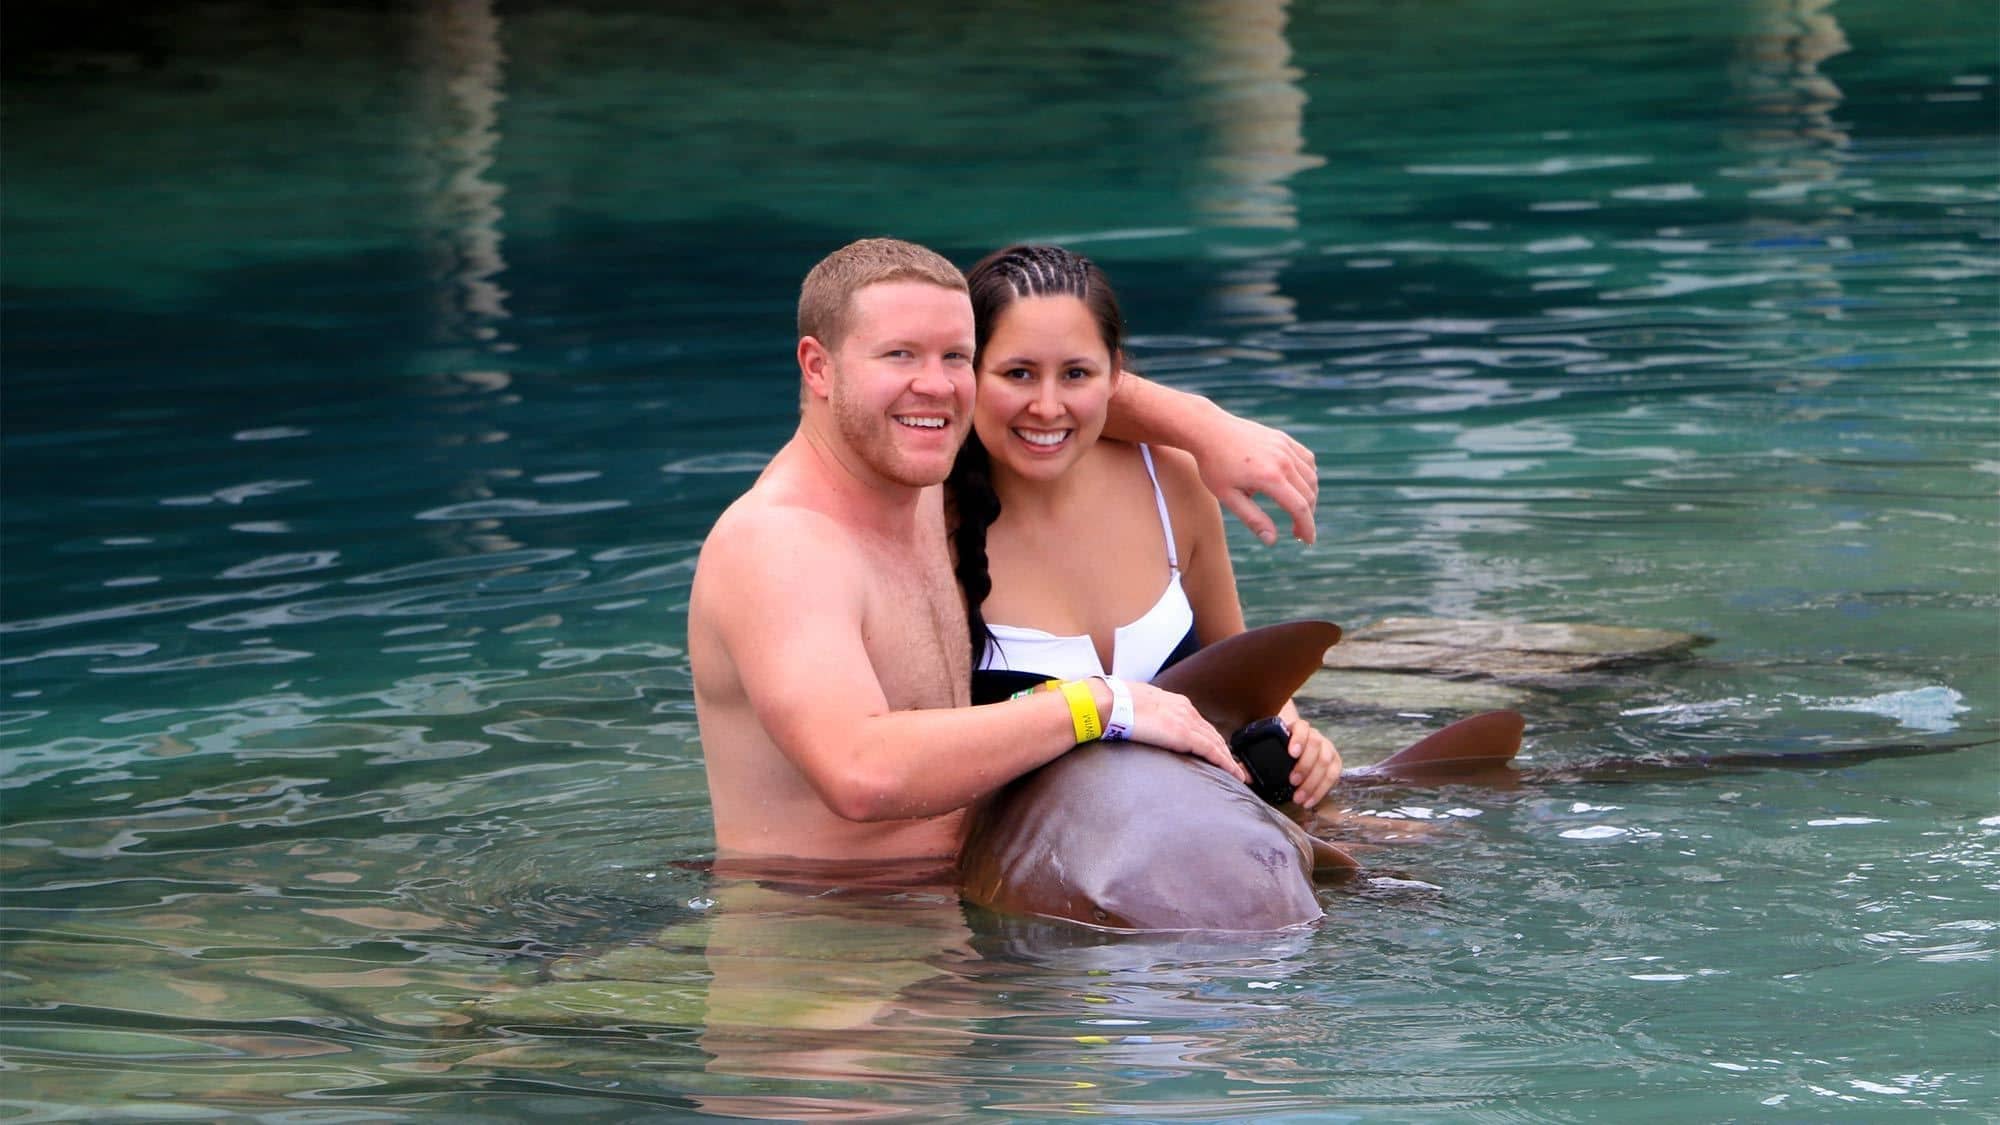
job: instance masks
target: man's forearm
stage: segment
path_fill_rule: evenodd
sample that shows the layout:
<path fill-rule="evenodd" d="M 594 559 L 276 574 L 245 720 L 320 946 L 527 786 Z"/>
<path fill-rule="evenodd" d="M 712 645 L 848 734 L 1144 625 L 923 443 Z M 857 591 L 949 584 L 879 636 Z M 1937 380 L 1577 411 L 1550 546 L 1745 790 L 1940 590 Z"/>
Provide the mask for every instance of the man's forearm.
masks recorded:
<path fill-rule="evenodd" d="M 825 765 L 819 770 L 801 762 L 827 804 L 838 815 L 858 822 L 940 815 L 970 805 L 1024 773 L 1061 755 L 1077 744 L 1066 698 L 1056 693 L 1038 693 L 1033 697 L 983 707 L 894 711 L 866 718 L 834 737 L 842 748 L 813 758 Z M 1109 707 L 1109 689 L 1093 684 L 1094 701 Z"/>
<path fill-rule="evenodd" d="M 1081 742 L 1099 738 L 1119 698 L 1105 677 L 1067 682 L 1063 690 L 1037 692 L 1005 702 L 970 708 L 904 710 L 869 716 L 834 736 L 840 745 L 810 758 L 821 765 L 817 770 L 796 756 L 830 809 L 849 820 L 867 821 L 936 815 L 969 805 L 1030 770 L 1064 754 Z M 1125 684 L 1125 735 L 1169 751 L 1194 755 L 1243 780 L 1247 779 L 1220 734 L 1187 698 L 1143 683 Z"/>
<path fill-rule="evenodd" d="M 1291 517 L 1294 537 L 1307 544 L 1315 540 L 1314 508 L 1319 486 L 1315 455 L 1279 430 L 1231 414 L 1203 396 L 1168 388 L 1125 372 L 1112 399 L 1104 433 L 1112 439 L 1177 447 L 1194 456 L 1203 482 L 1225 507 L 1268 545 L 1277 541 L 1276 526 L 1254 501 L 1257 495 L 1267 496 Z"/>
<path fill-rule="evenodd" d="M 1164 445 L 1194 451 L 1200 446 L 1203 424 L 1212 425 L 1224 412 L 1210 400 L 1202 396 L 1166 387 L 1128 372 L 1124 374 L 1110 403 L 1104 434 L 1116 440 Z"/>

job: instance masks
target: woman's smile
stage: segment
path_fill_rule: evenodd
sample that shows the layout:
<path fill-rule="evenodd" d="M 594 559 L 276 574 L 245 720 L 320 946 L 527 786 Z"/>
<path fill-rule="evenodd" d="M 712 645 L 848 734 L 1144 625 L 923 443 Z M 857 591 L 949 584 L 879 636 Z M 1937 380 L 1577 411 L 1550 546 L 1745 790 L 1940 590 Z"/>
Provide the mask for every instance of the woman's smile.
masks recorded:
<path fill-rule="evenodd" d="M 1041 451 L 1053 451 L 1062 447 L 1074 432 L 1073 428 L 1049 429 L 1029 429 L 1021 427 L 1013 427 L 1011 432 L 1030 446 Z"/>

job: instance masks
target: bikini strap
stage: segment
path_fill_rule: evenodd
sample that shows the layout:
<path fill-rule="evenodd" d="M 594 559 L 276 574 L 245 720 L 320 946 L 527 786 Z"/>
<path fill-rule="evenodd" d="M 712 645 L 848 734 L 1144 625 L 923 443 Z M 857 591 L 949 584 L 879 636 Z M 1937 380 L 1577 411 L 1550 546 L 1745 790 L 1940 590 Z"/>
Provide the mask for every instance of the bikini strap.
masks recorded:
<path fill-rule="evenodd" d="M 1179 570 L 1174 534 L 1166 500 L 1158 480 L 1149 446 L 1139 442 L 1138 447 L 1152 483 L 1166 544 L 1167 556 L 1171 570 L 1177 574 Z"/>

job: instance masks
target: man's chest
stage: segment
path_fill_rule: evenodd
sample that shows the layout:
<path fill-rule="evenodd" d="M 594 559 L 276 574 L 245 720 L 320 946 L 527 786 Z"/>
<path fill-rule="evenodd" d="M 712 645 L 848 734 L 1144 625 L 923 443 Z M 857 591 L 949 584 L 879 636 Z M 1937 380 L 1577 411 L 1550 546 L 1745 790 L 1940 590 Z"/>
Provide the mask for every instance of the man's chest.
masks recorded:
<path fill-rule="evenodd" d="M 969 701 L 969 645 L 962 598 L 943 549 L 918 556 L 885 552 L 871 556 L 871 591 L 863 638 L 890 707 L 897 709 L 960 707 Z"/>

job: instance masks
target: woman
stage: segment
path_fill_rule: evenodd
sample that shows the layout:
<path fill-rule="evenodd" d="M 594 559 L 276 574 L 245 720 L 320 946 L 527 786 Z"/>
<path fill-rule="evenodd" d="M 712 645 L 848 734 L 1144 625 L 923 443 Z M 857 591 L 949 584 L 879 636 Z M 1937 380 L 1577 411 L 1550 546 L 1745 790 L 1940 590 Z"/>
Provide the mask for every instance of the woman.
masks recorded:
<path fill-rule="evenodd" d="M 1015 246 L 989 255 L 967 274 L 976 323 L 974 433 L 960 453 L 948 485 L 956 520 L 953 544 L 971 626 L 975 703 L 994 701 L 1038 682 L 1103 674 L 1145 682 L 1193 650 L 1245 630 L 1218 504 L 1202 484 L 1192 459 L 1182 452 L 1101 438 L 1108 406 L 1123 372 L 1123 321 L 1108 281 L 1088 258 L 1052 246 Z M 1318 803 L 1339 776 L 1339 756 L 1330 742 L 1303 722 L 1289 702 L 1281 715 L 1290 727 L 1297 799 L 1308 808 Z"/>

